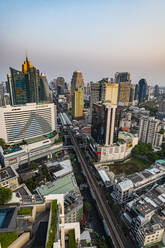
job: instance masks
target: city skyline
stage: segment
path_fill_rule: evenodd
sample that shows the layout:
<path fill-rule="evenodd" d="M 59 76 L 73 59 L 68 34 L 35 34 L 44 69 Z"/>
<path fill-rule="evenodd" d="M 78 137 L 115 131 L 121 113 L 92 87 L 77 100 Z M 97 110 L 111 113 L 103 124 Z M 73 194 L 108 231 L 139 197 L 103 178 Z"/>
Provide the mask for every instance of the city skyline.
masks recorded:
<path fill-rule="evenodd" d="M 15 68 L 20 69 L 20 65 L 26 54 L 33 63 L 42 72 L 46 74 L 49 81 L 58 76 L 64 76 L 67 82 L 71 81 L 73 71 L 80 70 L 83 74 L 85 83 L 91 81 L 97 81 L 105 77 L 114 77 L 115 72 L 119 72 L 130 71 L 132 82 L 137 83 L 141 78 L 145 78 L 148 84 L 154 85 L 157 84 L 163 86 L 164 82 L 164 68 L 165 36 L 163 30 L 163 24 L 165 20 L 164 13 L 165 2 L 161 0 L 157 1 L 111 1 L 85 1 L 81 2 L 73 1 L 34 1 L 18 1 L 14 2 L 9 0 L 7 1 L 1 1 L 0 6 L 1 11 L 0 34 L 1 38 L 0 45 L 0 81 L 6 81 L 10 66 Z"/>

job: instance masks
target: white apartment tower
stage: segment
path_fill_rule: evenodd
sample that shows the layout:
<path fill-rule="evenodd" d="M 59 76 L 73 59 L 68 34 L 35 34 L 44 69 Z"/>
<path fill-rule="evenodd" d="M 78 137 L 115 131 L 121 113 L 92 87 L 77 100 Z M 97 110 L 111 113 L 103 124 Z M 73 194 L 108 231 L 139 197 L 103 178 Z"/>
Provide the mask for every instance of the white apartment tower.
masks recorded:
<path fill-rule="evenodd" d="M 146 143 L 150 143 L 155 147 L 161 146 L 163 138 L 163 135 L 159 133 L 161 128 L 161 121 L 156 119 L 154 118 L 156 117 L 149 117 L 144 116 L 142 117 L 141 117 L 139 125 L 139 140 L 142 142 Z"/>

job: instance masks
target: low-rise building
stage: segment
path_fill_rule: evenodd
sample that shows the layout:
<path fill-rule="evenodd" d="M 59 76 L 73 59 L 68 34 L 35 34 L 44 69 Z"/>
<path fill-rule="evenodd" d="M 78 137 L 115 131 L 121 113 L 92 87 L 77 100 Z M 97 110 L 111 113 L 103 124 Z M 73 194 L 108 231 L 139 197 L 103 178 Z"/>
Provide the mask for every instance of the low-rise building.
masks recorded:
<path fill-rule="evenodd" d="M 55 179 L 60 178 L 68 174 L 72 173 L 73 170 L 72 167 L 70 159 L 65 159 L 67 160 L 57 161 L 53 161 L 55 162 L 50 161 L 46 164 L 49 170 L 53 175 Z"/>
<path fill-rule="evenodd" d="M 10 245 L 9 247 L 21 247 L 25 245 L 30 239 L 30 232 L 32 232 L 34 226 L 33 224 L 34 222 L 40 226 L 40 220 L 36 219 L 37 214 L 45 212 L 47 210 L 49 210 L 49 215 L 45 214 L 44 217 L 47 221 L 44 222 L 44 228 L 41 229 L 43 236 L 40 241 L 40 246 L 47 247 L 48 242 L 51 247 L 60 248 L 66 248 L 66 240 L 68 240 L 68 233 L 71 229 L 74 233 L 76 247 L 80 247 L 80 223 L 78 222 L 65 223 L 64 198 L 64 194 L 51 194 L 45 197 L 43 202 L 39 203 L 33 202 L 24 204 L 16 194 L 12 202 L 5 207 L 0 208 L 0 213 L 2 214 L 3 218 L 0 224 L 0 233 L 6 233 L 6 234 L 14 232 L 20 235 L 14 235 L 15 239 Z M 35 235 L 37 237 L 38 234 L 40 235 L 42 233 L 38 233 L 39 228 L 38 229 Z M 35 240 L 34 238 L 32 245 L 36 247 L 34 244 Z M 0 242 L 1 245 L 1 239 Z"/>
<path fill-rule="evenodd" d="M 161 242 L 163 237 L 164 231 L 164 226 L 160 224 L 156 224 L 152 225 L 150 223 L 141 228 L 140 229 L 137 234 L 137 240 L 140 245 L 144 247 L 152 244 Z"/>
<path fill-rule="evenodd" d="M 63 143 L 62 142 L 56 143 L 55 141 L 55 137 L 48 138 L 50 137 L 47 136 L 42 136 L 35 138 L 26 140 L 26 142 L 24 145 L 22 144 L 16 146 L 20 148 L 18 149 L 12 150 L 8 153 L 5 149 L 3 153 L 3 154 L 5 166 L 7 166 L 9 165 L 17 169 L 20 166 L 18 165 L 22 165 L 26 163 L 30 163 L 32 161 L 40 158 L 45 157 L 51 158 L 53 153 L 60 151 L 63 147 Z"/>
<path fill-rule="evenodd" d="M 134 193 L 136 193 L 139 191 L 141 191 L 148 187 L 152 187 L 151 186 L 159 181 L 161 181 L 165 176 L 165 167 L 162 165 L 155 164 L 150 168 L 140 172 L 137 172 L 126 177 L 120 182 L 119 181 L 114 183 L 112 195 L 114 199 L 118 202 L 122 204 L 122 203 L 127 202 L 133 198 Z"/>
<path fill-rule="evenodd" d="M 102 145 L 97 145 L 97 152 L 99 164 L 101 162 L 105 163 L 106 162 L 111 162 L 120 161 L 125 159 L 130 156 L 132 150 L 138 143 L 138 138 L 137 136 L 127 132 L 120 132 L 118 138 L 118 143 L 116 144 L 108 145 L 100 146 Z"/>
<path fill-rule="evenodd" d="M 0 170 L 0 186 L 2 187 L 11 188 L 9 189 L 13 190 L 17 188 L 19 184 L 18 181 L 18 177 L 19 177 L 16 171 L 10 166 L 8 166 Z"/>
<path fill-rule="evenodd" d="M 66 222 L 80 221 L 82 217 L 83 211 L 83 200 L 79 189 L 77 185 L 76 180 L 73 173 L 71 173 L 69 174 L 64 176 L 52 182 L 49 182 L 37 188 L 36 190 L 41 197 L 43 198 L 50 195 L 51 194 L 64 194 L 65 199 L 64 204 L 65 206 Z"/>
<path fill-rule="evenodd" d="M 142 247 L 156 243 L 162 241 L 165 225 L 164 223 L 165 219 L 165 186 L 163 183 L 163 185 L 151 188 L 151 190 L 149 190 L 145 193 L 131 201 L 126 205 L 124 216 L 128 222 L 131 228 L 131 232 L 137 241 Z"/>

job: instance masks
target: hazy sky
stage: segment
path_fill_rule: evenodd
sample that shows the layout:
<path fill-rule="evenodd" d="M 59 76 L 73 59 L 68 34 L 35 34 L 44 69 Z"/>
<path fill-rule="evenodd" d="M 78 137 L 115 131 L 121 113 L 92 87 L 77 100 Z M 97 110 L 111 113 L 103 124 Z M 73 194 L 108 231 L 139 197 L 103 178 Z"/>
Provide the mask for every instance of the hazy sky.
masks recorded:
<path fill-rule="evenodd" d="M 113 77 L 116 71 L 130 71 L 132 80 L 135 84 L 142 77 L 146 78 L 147 82 L 153 85 L 157 83 L 165 87 L 165 0 L 0 0 L 0 81 L 6 80 L 6 75 L 9 71 L 9 67 L 20 69 L 27 53 L 30 60 L 41 72 L 45 72 L 49 80 L 62 75 L 69 82 L 75 69 L 82 71 L 85 81 L 96 81 L 104 77 Z"/>

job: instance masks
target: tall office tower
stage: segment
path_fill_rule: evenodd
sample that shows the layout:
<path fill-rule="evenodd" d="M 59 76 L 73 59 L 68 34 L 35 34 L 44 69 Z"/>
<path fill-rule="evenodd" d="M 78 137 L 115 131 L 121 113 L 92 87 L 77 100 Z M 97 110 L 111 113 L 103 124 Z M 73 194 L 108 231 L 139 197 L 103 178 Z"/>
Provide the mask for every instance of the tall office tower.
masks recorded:
<path fill-rule="evenodd" d="M 120 82 L 119 84 L 119 88 L 118 101 L 119 105 L 124 106 L 128 106 L 129 104 L 130 96 L 131 82 Z"/>
<path fill-rule="evenodd" d="M 155 85 L 154 90 L 154 97 L 158 97 L 159 95 L 159 86 L 157 85 Z"/>
<path fill-rule="evenodd" d="M 156 119 L 154 118 L 156 117 L 149 117 L 143 116 L 145 117 L 141 117 L 139 125 L 139 132 L 138 137 L 139 135 L 139 140 L 145 143 L 150 143 L 155 147 L 157 143 L 162 144 L 163 134 L 162 135 L 159 133 L 161 128 L 161 121 Z M 159 138 L 159 143 L 158 141 Z"/>
<path fill-rule="evenodd" d="M 90 84 L 91 83 L 87 83 L 87 86 L 84 86 L 84 98 L 85 100 L 89 100 L 90 94 L 90 89 L 91 91 Z"/>
<path fill-rule="evenodd" d="M 84 80 L 81 72 L 79 71 L 74 71 L 73 74 L 71 82 L 71 88 L 72 106 L 72 113 L 75 118 L 79 118 L 83 116 L 84 100 Z"/>
<path fill-rule="evenodd" d="M 132 103 L 134 102 L 135 94 L 135 85 L 133 84 L 131 84 L 130 91 L 130 95 L 129 102 Z"/>
<path fill-rule="evenodd" d="M 111 103 L 112 104 L 117 105 L 118 97 L 118 84 L 110 82 L 106 79 L 104 79 L 95 83 L 91 83 L 91 88 L 90 103 L 90 107 L 91 117 L 92 115 L 92 107 L 94 103 L 97 103 L 101 101 L 110 101 Z"/>
<path fill-rule="evenodd" d="M 91 92 L 90 103 L 90 107 L 92 110 L 92 105 L 95 103 L 102 101 L 110 101 L 112 105 L 113 104 L 117 105 L 118 97 L 118 90 L 119 86 L 118 84 L 109 82 L 108 80 L 103 79 L 95 83 L 91 83 Z"/>
<path fill-rule="evenodd" d="M 165 114 L 165 100 L 163 100 L 159 103 L 158 112 L 164 114 Z"/>
<path fill-rule="evenodd" d="M 40 101 L 43 102 L 52 102 L 52 92 L 50 90 L 48 82 L 45 74 L 43 73 L 41 73 L 40 80 L 40 84 L 39 91 Z"/>
<path fill-rule="evenodd" d="M 120 123 L 122 112 L 122 107 L 121 106 L 117 106 L 116 112 L 115 123 L 114 139 L 114 143 L 116 143 L 118 141 L 118 137 L 120 128 Z"/>
<path fill-rule="evenodd" d="M 136 84 L 135 87 L 135 92 L 134 99 L 135 101 L 138 100 L 138 84 Z"/>
<path fill-rule="evenodd" d="M 66 83 L 64 78 L 62 77 L 57 77 L 56 82 L 57 91 L 57 95 L 61 95 L 65 94 L 66 90 Z"/>
<path fill-rule="evenodd" d="M 115 82 L 119 84 L 121 82 L 131 82 L 130 77 L 130 73 L 128 72 L 116 72 L 115 75 Z"/>
<path fill-rule="evenodd" d="M 31 63 L 26 56 L 26 60 L 25 60 L 23 65 L 22 66 L 22 72 L 25 76 L 25 80 L 27 83 L 27 88 L 28 98 L 29 98 L 27 102 L 34 102 L 39 103 L 40 101 L 39 89 L 40 85 L 40 75 L 39 70 L 36 69 Z"/>
<path fill-rule="evenodd" d="M 105 146 L 112 145 L 114 141 L 114 137 L 115 119 L 117 105 L 113 105 L 109 102 L 103 102 L 105 103 L 97 104 L 93 104 L 92 119 L 91 135 L 95 140 L 98 144 L 107 145 Z"/>
<path fill-rule="evenodd" d="M 18 142 L 22 141 L 22 140 L 47 134 L 55 130 L 56 128 L 56 107 L 53 103 L 49 104 L 43 104 L 29 103 L 29 104 L 18 106 L 13 107 L 13 106 L 0 107 L 0 137 L 4 139 L 7 143 L 14 142 Z"/>
<path fill-rule="evenodd" d="M 84 88 L 84 80 L 81 72 L 79 71 L 74 71 L 73 74 L 71 82 L 71 94 L 73 95 L 75 90 L 79 88 L 85 89 Z"/>
<path fill-rule="evenodd" d="M 90 83 L 88 83 L 87 86 L 87 95 L 90 95 L 91 90 Z"/>
<path fill-rule="evenodd" d="M 117 105 L 118 97 L 118 84 L 114 83 L 107 82 L 103 82 L 102 84 L 101 82 L 101 100 L 104 101 L 110 101 L 111 103 L 112 104 Z"/>
<path fill-rule="evenodd" d="M 84 95 L 83 88 L 79 88 L 75 90 L 73 95 L 72 96 L 72 114 L 74 118 L 79 118 L 83 116 L 84 99 Z"/>
<path fill-rule="evenodd" d="M 47 82 L 42 76 L 40 76 L 39 70 L 36 69 L 26 57 L 26 60 L 22 66 L 22 71 L 19 71 L 12 68 L 10 68 L 10 74 L 8 74 L 8 88 L 10 96 L 10 101 L 12 105 L 19 105 L 34 102 L 38 103 L 43 101 L 47 101 L 50 102 L 50 99 L 46 99 L 47 94 L 46 90 L 47 91 L 49 86 L 46 86 Z"/>
<path fill-rule="evenodd" d="M 130 105 L 129 104 L 130 94 L 131 82 L 130 77 L 130 73 L 128 72 L 116 72 L 115 75 L 115 82 L 119 84 L 119 86 L 118 101 L 119 105 L 126 106 Z"/>
<path fill-rule="evenodd" d="M 90 100 L 90 104 L 91 114 L 92 112 L 92 108 L 93 104 L 98 102 L 101 101 L 101 86 L 100 82 L 95 82 L 97 83 L 91 82 L 91 89 Z"/>
<path fill-rule="evenodd" d="M 141 103 L 145 101 L 147 92 L 147 83 L 145 79 L 141 79 L 138 83 L 138 97 L 139 103 Z"/>

